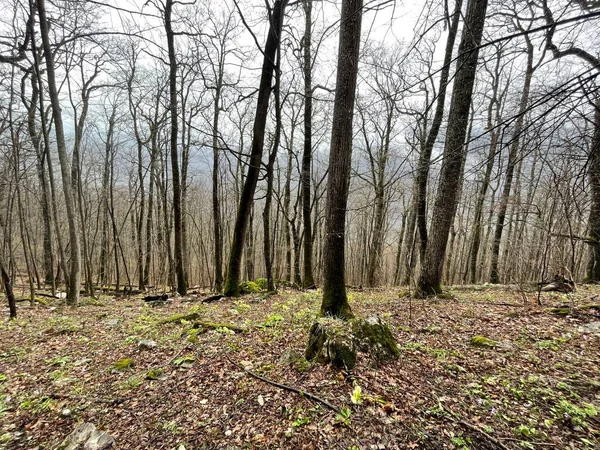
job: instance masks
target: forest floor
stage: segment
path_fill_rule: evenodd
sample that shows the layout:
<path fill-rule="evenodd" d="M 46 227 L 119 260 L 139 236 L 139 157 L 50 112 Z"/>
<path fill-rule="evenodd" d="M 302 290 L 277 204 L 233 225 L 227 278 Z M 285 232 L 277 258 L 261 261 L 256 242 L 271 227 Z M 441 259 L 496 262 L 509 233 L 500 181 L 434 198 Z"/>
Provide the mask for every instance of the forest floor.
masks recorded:
<path fill-rule="evenodd" d="M 452 449 L 600 449 L 600 331 L 586 332 L 586 325 L 599 319 L 598 310 L 584 306 L 599 302 L 600 287 L 579 287 L 575 295 L 542 294 L 542 306 L 537 306 L 535 293 L 527 297 L 507 288 L 478 287 L 451 290 L 452 298 L 418 301 L 389 290 L 351 292 L 350 303 L 356 315 L 379 314 L 390 324 L 401 349 L 400 359 L 376 368 L 364 357 L 349 375 L 302 359 L 310 325 L 320 304 L 320 292 L 283 291 L 265 298 L 255 295 L 203 304 L 201 295 L 193 295 L 164 306 L 151 308 L 140 298 L 114 298 L 102 296 L 75 309 L 55 304 L 21 304 L 17 321 L 0 321 L 0 449 L 55 449 L 80 421 L 90 422 L 114 436 L 118 449 Z M 343 412 L 337 413 L 298 394 L 271 385 L 250 375 L 248 371 L 325 399 Z M 192 327 L 195 321 L 237 325 L 241 330 L 224 327 Z M 195 313 L 189 320 L 161 323 L 166 317 Z M 557 316 L 548 309 L 566 303 L 574 307 Z M 141 349 L 139 340 L 155 340 L 156 348 Z"/>

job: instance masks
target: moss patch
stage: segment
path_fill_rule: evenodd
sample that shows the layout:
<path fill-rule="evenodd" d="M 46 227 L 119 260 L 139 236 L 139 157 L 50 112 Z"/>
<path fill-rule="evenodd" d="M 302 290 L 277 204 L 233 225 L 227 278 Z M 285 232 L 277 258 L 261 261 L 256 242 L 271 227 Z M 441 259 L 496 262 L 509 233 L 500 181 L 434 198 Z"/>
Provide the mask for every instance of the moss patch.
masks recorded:
<path fill-rule="evenodd" d="M 240 294 L 244 295 L 245 294 L 257 293 L 261 292 L 261 288 L 256 282 L 252 281 L 245 281 L 245 282 L 239 284 L 239 290 Z"/>
<path fill-rule="evenodd" d="M 114 363 L 111 367 L 112 370 L 115 371 L 121 372 L 132 368 L 135 366 L 135 362 L 130 358 L 124 358 Z"/>
<path fill-rule="evenodd" d="M 473 346 L 480 347 L 486 347 L 491 348 L 496 347 L 500 344 L 499 343 L 491 339 L 487 338 L 483 336 L 477 335 L 478 336 L 473 336 L 470 341 Z"/>

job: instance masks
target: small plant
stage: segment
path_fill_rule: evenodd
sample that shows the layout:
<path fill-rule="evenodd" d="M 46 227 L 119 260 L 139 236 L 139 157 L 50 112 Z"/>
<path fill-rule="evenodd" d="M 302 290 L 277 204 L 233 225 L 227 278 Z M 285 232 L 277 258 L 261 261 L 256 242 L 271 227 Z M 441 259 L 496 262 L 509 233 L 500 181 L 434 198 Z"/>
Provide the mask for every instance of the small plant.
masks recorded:
<path fill-rule="evenodd" d="M 282 316 L 277 314 L 273 314 L 268 316 L 266 320 L 260 326 L 259 324 L 259 328 L 270 328 L 274 327 L 280 322 L 284 319 L 283 318 Z"/>
<path fill-rule="evenodd" d="M 351 402 L 356 405 L 359 405 L 363 403 L 362 392 L 362 388 L 358 385 L 356 385 L 353 390 L 353 391 L 351 395 Z"/>
<path fill-rule="evenodd" d="M 259 290 L 266 291 L 268 288 L 268 283 L 267 278 L 258 278 L 255 280 L 255 284 L 261 289 Z"/>
<path fill-rule="evenodd" d="M 304 425 L 310 424 L 311 420 L 310 421 L 310 417 L 306 416 L 301 416 L 297 418 L 292 424 L 293 427 L 300 427 Z"/>
<path fill-rule="evenodd" d="M 182 368 L 191 368 L 193 365 L 195 361 L 195 357 L 192 355 L 186 355 L 175 358 L 172 362 L 172 364 L 177 367 Z"/>
<path fill-rule="evenodd" d="M 335 423 L 340 425 L 349 426 L 351 421 L 350 419 L 351 417 L 351 412 L 350 408 L 345 407 L 340 410 L 340 412 L 336 415 L 335 419 Z"/>
<path fill-rule="evenodd" d="M 136 375 L 132 375 L 124 382 L 120 384 L 121 388 L 124 389 L 137 389 L 143 382 L 143 381 L 140 377 Z"/>
<path fill-rule="evenodd" d="M 457 448 L 461 449 L 462 450 L 467 450 L 470 448 L 469 445 L 471 442 L 470 438 L 468 437 L 457 436 L 452 438 L 451 439 L 452 444 Z"/>
<path fill-rule="evenodd" d="M 51 358 L 45 360 L 46 363 L 52 366 L 57 366 L 62 367 L 66 365 L 71 359 L 69 356 L 61 356 L 57 357 Z"/>
<path fill-rule="evenodd" d="M 253 281 L 244 281 L 246 282 L 242 282 L 239 286 L 240 294 L 245 295 L 243 294 L 248 294 L 257 293 L 261 292 L 261 289 L 259 285 Z"/>
<path fill-rule="evenodd" d="M 536 428 L 528 426 L 524 424 L 520 424 L 514 431 L 515 435 L 522 437 L 528 438 L 532 438 L 537 437 L 539 433 L 538 432 Z"/>
<path fill-rule="evenodd" d="M 600 413 L 600 409 L 594 405 L 589 403 L 585 403 L 581 406 L 575 405 L 565 399 L 559 401 L 556 407 L 552 408 L 556 417 L 570 422 L 573 426 L 588 427 L 587 419 L 598 416 Z"/>
<path fill-rule="evenodd" d="M 251 309 L 251 306 L 240 300 L 236 300 L 235 302 L 234 300 L 234 308 L 239 314 L 243 314 Z"/>
<path fill-rule="evenodd" d="M 7 380 L 7 376 L 2 373 L 0 373 L 0 382 L 6 381 Z"/>

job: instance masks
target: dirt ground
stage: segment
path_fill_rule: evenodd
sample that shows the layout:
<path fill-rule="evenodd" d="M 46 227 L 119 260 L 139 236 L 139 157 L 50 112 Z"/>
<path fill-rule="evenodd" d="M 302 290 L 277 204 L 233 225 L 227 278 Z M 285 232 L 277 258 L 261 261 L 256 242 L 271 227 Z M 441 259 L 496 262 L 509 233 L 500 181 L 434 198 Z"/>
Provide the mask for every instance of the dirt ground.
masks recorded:
<path fill-rule="evenodd" d="M 18 320 L 8 322 L 6 309 L 0 325 L 0 449 L 53 449 L 81 422 L 90 422 L 114 436 L 118 449 L 513 449 L 600 449 L 600 331 L 587 331 L 586 325 L 600 320 L 597 309 L 588 306 L 600 303 L 600 287 L 580 287 L 574 295 L 544 293 L 539 307 L 534 294 L 525 295 L 509 288 L 477 286 L 452 290 L 448 299 L 414 300 L 395 290 L 356 291 L 350 293 L 353 312 L 361 317 L 379 313 L 390 325 L 402 351 L 399 360 L 377 367 L 364 356 L 350 373 L 307 362 L 302 358 L 309 330 L 319 306 L 320 292 L 284 291 L 268 297 L 257 294 L 205 304 L 201 293 L 152 308 L 140 298 L 114 298 L 101 295 L 98 300 L 82 300 L 82 306 L 72 310 L 57 303 L 31 305 L 20 303 Z M 314 395 L 332 404 L 337 412 L 296 393 L 264 382 L 248 372 Z M 140 340 L 154 340 L 156 348 L 140 348 Z M 177 314 L 193 314 L 186 320 L 174 320 Z"/>

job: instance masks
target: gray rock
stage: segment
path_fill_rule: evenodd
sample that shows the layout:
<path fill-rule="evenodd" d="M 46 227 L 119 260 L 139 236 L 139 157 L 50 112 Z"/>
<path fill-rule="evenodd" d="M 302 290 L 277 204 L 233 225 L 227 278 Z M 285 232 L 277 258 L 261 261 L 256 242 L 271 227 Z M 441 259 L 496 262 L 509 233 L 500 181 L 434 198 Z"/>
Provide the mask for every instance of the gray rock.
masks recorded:
<path fill-rule="evenodd" d="M 158 345 L 155 341 L 151 340 L 140 340 L 138 343 L 138 347 L 143 350 L 150 350 L 156 348 Z"/>
<path fill-rule="evenodd" d="M 594 321 L 596 322 L 591 322 L 587 324 L 583 325 L 579 327 L 579 331 L 586 333 L 591 333 L 600 334 L 600 321 Z"/>
<path fill-rule="evenodd" d="M 115 440 L 110 435 L 103 431 L 99 430 L 91 423 L 80 423 L 74 430 L 59 446 L 56 450 L 106 450 L 114 448 L 115 444 Z"/>

